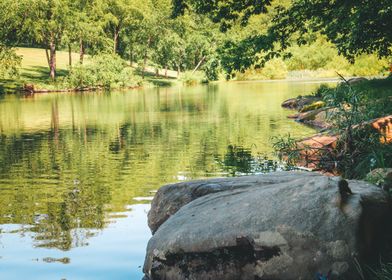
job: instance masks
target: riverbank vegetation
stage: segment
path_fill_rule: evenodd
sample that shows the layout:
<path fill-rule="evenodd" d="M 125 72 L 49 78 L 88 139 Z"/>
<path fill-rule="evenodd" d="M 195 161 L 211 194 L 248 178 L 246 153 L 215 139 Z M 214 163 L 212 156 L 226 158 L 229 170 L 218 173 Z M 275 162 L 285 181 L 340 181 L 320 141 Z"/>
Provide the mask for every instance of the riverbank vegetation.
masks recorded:
<path fill-rule="evenodd" d="M 163 81 L 152 81 L 159 85 L 172 83 L 170 79 L 180 79 L 185 85 L 222 79 L 248 80 L 263 79 L 290 79 L 336 77 L 338 72 L 346 76 L 380 76 L 388 74 L 387 46 L 375 47 L 373 53 L 368 51 L 352 52 L 354 42 L 338 42 L 331 26 L 324 30 L 316 26 L 317 22 L 309 27 L 299 24 L 294 31 L 295 22 L 305 21 L 301 17 L 309 17 L 310 10 L 301 10 L 301 6 L 285 0 L 262 3 L 255 10 L 250 3 L 236 6 L 224 1 L 209 5 L 195 1 L 181 1 L 161 0 L 135 1 L 115 0 L 73 1 L 63 0 L 53 1 L 41 0 L 32 2 L 27 0 L 17 1 L 4 0 L 0 4 L 0 59 L 1 63 L 0 78 L 3 91 L 11 90 L 29 84 L 40 90 L 85 89 L 140 86 L 146 77 L 156 76 Z M 112 55 L 117 65 L 113 68 L 102 70 L 105 74 L 92 71 L 100 59 Z M 324 16 L 318 16 L 315 21 L 324 21 Z M 374 42 L 384 43 L 376 38 Z M 103 82 L 101 78 L 109 79 Z"/>
<path fill-rule="evenodd" d="M 302 139 L 294 139 L 289 136 L 276 139 L 275 146 L 280 157 L 285 160 L 291 165 L 303 165 L 328 172 L 341 175 L 346 178 L 365 179 L 367 174 L 376 168 L 392 168 L 392 150 L 391 125 L 392 106 L 390 106 L 392 97 L 392 77 L 384 79 L 366 80 L 351 84 L 344 79 L 336 88 L 322 86 L 310 97 L 313 103 L 298 108 L 300 112 L 304 112 L 303 108 L 312 107 L 312 104 L 323 104 L 319 107 L 313 108 L 314 116 L 323 115 L 324 122 L 328 124 L 322 135 L 329 135 L 334 137 L 331 144 L 330 138 L 323 138 L 328 141 L 323 141 L 321 135 L 314 143 L 307 141 L 305 145 Z"/>

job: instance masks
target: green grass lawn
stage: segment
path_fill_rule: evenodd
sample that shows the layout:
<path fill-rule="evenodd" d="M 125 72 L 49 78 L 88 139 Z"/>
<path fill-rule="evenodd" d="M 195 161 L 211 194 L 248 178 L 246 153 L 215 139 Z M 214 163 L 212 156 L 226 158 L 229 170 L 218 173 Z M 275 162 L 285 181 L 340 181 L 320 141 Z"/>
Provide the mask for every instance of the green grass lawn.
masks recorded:
<path fill-rule="evenodd" d="M 56 81 L 53 82 L 49 77 L 49 68 L 45 51 L 44 49 L 36 48 L 27 48 L 19 47 L 15 50 L 18 55 L 22 56 L 22 60 L 20 72 L 20 79 L 16 80 L 0 80 L 0 93 L 5 92 L 12 93 L 23 87 L 23 84 L 29 83 L 34 84 L 36 89 L 44 89 L 55 90 L 64 88 L 64 84 L 62 82 L 62 77 L 65 77 L 69 71 L 69 56 L 67 51 L 57 51 L 56 56 Z M 177 79 L 172 78 L 156 77 L 154 73 L 156 71 L 152 68 L 150 66 L 145 74 L 145 85 L 164 86 L 169 86 L 176 83 Z M 75 65 L 79 62 L 79 53 L 72 53 L 72 64 Z M 85 56 L 85 61 L 88 61 L 88 56 Z"/>
<path fill-rule="evenodd" d="M 21 79 L 27 82 L 35 82 L 45 83 L 49 82 L 49 69 L 46 56 L 44 49 L 32 48 L 17 48 L 17 54 L 22 56 Z M 65 76 L 68 72 L 68 52 L 62 51 L 58 51 L 56 56 L 57 72 L 57 76 Z M 75 53 L 72 53 L 72 63 L 78 63 L 79 59 L 79 54 Z"/>

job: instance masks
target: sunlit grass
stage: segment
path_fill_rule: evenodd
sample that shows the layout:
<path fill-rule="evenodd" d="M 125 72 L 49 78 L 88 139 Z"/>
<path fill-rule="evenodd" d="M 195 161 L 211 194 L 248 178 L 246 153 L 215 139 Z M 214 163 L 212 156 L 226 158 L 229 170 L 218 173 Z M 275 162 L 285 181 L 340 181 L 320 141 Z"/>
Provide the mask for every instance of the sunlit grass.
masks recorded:
<path fill-rule="evenodd" d="M 18 55 L 22 56 L 21 75 L 21 79 L 26 81 L 43 82 L 41 83 L 49 82 L 49 68 L 46 55 L 44 49 L 34 48 L 23 48 L 19 47 L 16 51 Z M 56 55 L 57 75 L 60 76 L 64 76 L 68 73 L 69 63 L 69 59 L 68 52 L 62 51 L 57 51 Z M 79 55 L 76 53 L 72 53 L 72 63 L 78 63 L 79 59 Z"/>

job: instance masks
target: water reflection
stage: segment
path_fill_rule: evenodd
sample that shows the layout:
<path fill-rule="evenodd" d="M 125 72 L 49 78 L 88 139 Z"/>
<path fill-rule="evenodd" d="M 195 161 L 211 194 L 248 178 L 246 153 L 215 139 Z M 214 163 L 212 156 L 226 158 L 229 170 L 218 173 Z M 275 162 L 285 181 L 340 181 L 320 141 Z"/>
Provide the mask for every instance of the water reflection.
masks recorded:
<path fill-rule="evenodd" d="M 290 132 L 294 136 L 307 136 L 313 133 L 311 129 L 298 125 L 285 117 L 291 113 L 280 108 L 280 103 L 287 98 L 312 91 L 318 84 L 272 84 L 254 83 L 244 84 L 228 83 L 203 87 L 159 89 L 125 92 L 82 94 L 62 94 L 38 95 L 28 98 L 5 96 L 0 102 L 0 238 L 2 248 L 0 255 L 0 278 L 11 279 L 12 271 L 39 269 L 34 265 L 25 263 L 38 258 L 41 279 L 53 279 L 51 266 L 73 266 L 72 279 L 83 277 L 85 269 L 80 266 L 87 260 L 70 257 L 81 248 L 89 255 L 95 252 L 91 242 L 111 228 L 113 235 L 120 234 L 112 223 L 121 223 L 128 218 L 118 213 L 128 213 L 128 206 L 148 199 L 159 186 L 171 182 L 208 177 L 242 175 L 262 172 L 279 168 L 274 162 L 264 159 L 272 157 L 271 137 Z M 112 254 L 117 257 L 116 249 L 128 260 L 138 258 L 138 264 L 143 262 L 144 246 L 149 234 L 146 230 L 141 251 L 136 252 L 119 244 L 103 254 L 108 257 Z M 120 268 L 112 262 L 112 269 L 119 273 L 140 275 L 140 269 L 125 265 Z M 132 233 L 134 224 L 124 225 L 124 232 L 129 231 L 129 239 L 138 240 Z M 18 253 L 14 250 L 14 243 L 25 242 Z M 145 214 L 139 211 L 139 220 L 146 220 Z M 30 260 L 24 259 L 26 249 Z M 93 267 L 99 266 L 103 260 L 99 260 Z"/>
<path fill-rule="evenodd" d="M 104 231 L 90 229 L 88 233 L 83 233 L 83 229 L 74 230 L 70 234 L 74 236 L 86 235 L 89 242 L 83 244 L 87 246 L 77 247 L 66 251 L 32 247 L 30 243 L 35 237 L 36 233 L 30 231 L 30 226 L 14 225 L 10 224 L 0 225 L 0 279 L 14 280 L 27 279 L 35 280 L 50 279 L 94 280 L 99 279 L 105 280 L 110 279 L 142 279 L 141 267 L 143 263 L 145 251 L 145 245 L 150 237 L 150 232 L 145 222 L 145 216 L 149 208 L 149 205 L 134 205 L 126 207 L 122 213 L 111 213 L 107 218 L 107 226 Z"/>
<path fill-rule="evenodd" d="M 223 155 L 223 161 L 220 156 L 216 154 L 216 159 L 224 171 L 225 170 L 230 176 L 238 176 L 251 174 L 266 173 L 281 170 L 287 170 L 288 168 L 277 161 L 273 159 L 269 159 L 268 156 L 257 154 L 259 155 L 253 155 L 251 149 L 238 146 L 229 145 L 227 148 L 227 152 Z"/>

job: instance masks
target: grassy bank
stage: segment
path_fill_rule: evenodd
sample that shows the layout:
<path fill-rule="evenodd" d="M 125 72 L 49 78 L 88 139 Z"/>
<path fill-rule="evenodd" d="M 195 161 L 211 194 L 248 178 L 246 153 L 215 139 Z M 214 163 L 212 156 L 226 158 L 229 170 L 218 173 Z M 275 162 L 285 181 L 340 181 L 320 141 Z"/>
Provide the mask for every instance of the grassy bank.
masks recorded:
<path fill-rule="evenodd" d="M 84 57 L 84 66 L 80 66 L 79 61 L 79 53 L 71 53 L 73 73 L 70 73 L 69 58 L 69 53 L 65 51 L 58 51 L 56 54 L 56 80 L 52 81 L 49 77 L 49 69 L 46 54 L 44 49 L 34 48 L 16 48 L 16 53 L 22 58 L 19 77 L 16 79 L 6 79 L 0 80 L 0 92 L 10 93 L 21 90 L 25 84 L 30 84 L 34 85 L 35 90 L 60 90 L 76 88 L 80 83 L 80 86 L 87 85 L 86 87 L 99 88 L 94 85 L 94 81 L 89 81 L 88 73 L 97 72 L 90 69 L 94 59 L 88 56 Z M 139 85 L 148 86 L 169 86 L 176 82 L 176 79 L 170 78 L 166 78 L 161 76 L 157 77 L 149 67 L 142 82 L 142 73 L 135 68 L 128 66 L 127 62 L 123 61 L 118 65 L 112 65 L 113 67 L 109 69 L 98 78 L 99 81 L 106 78 L 114 81 L 116 77 L 122 75 L 121 80 L 112 84 L 113 88 L 126 87 L 134 87 Z M 99 69 L 105 67 L 108 63 L 103 66 L 99 64 Z M 117 70 L 117 72 L 109 73 L 113 70 Z M 107 77 L 111 75 L 115 77 Z"/>

